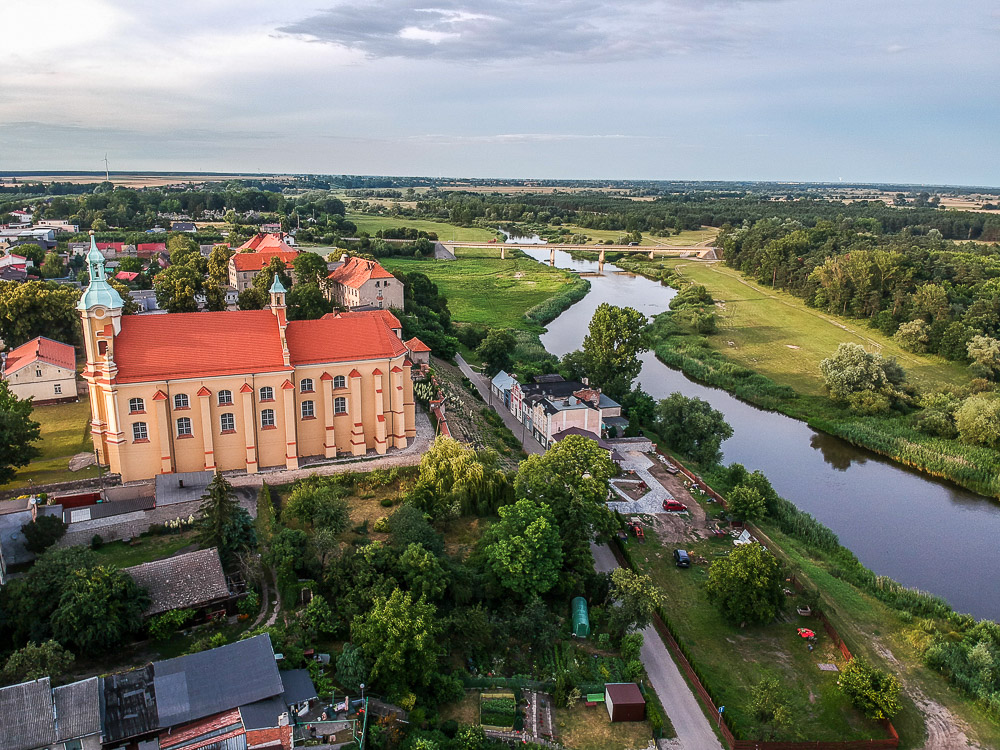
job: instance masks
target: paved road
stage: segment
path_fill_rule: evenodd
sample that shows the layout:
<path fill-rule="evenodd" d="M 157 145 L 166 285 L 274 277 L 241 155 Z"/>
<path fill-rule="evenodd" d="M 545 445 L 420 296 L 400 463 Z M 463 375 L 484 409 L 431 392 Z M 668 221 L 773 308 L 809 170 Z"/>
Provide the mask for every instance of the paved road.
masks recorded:
<path fill-rule="evenodd" d="M 506 425 L 522 442 L 525 451 L 531 454 L 545 454 L 545 449 L 524 427 L 508 409 L 504 408 L 503 403 L 494 398 L 493 408 L 501 417 Z M 489 404 L 491 400 L 489 383 L 484 376 L 474 371 L 462 357 L 461 354 L 456 354 L 456 360 L 461 371 L 475 386 L 483 399 Z"/>
<path fill-rule="evenodd" d="M 651 684 L 658 696 L 677 734 L 677 739 L 662 743 L 673 750 L 721 750 L 721 745 L 703 712 L 699 703 L 681 674 L 656 630 L 651 626 L 643 630 L 644 641 L 641 651 L 641 657 Z M 591 544 L 591 548 L 595 561 L 595 569 L 599 572 L 609 572 L 617 568 L 618 564 L 608 546 Z"/>

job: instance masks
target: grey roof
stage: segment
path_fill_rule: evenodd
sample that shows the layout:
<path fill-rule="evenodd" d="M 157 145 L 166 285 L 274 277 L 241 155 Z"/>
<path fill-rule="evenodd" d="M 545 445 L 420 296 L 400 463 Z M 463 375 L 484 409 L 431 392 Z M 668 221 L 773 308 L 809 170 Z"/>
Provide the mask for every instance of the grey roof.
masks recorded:
<path fill-rule="evenodd" d="M 53 699 L 55 704 L 57 741 L 62 741 L 89 736 L 100 732 L 100 698 L 99 681 L 97 677 L 88 679 L 53 689 Z"/>
<path fill-rule="evenodd" d="M 510 390 L 514 382 L 514 377 L 502 370 L 495 375 L 491 381 L 491 384 L 500 391 Z"/>
<path fill-rule="evenodd" d="M 213 548 L 195 551 L 123 569 L 139 586 L 148 590 L 151 600 L 150 605 L 143 614 L 149 616 L 175 609 L 187 607 L 198 607 L 220 599 L 226 599 L 230 594 L 217 549 Z"/>
<path fill-rule="evenodd" d="M 283 690 L 269 636 L 263 634 L 258 636 L 206 651 L 153 663 L 156 700 L 161 726 L 170 727 L 281 694 Z"/>
<path fill-rule="evenodd" d="M 199 472 L 184 472 L 169 474 L 160 474 L 155 476 L 156 500 L 159 506 L 202 499 L 205 490 L 214 477 L 214 471 L 201 471 Z"/>
<path fill-rule="evenodd" d="M 572 435 L 579 435 L 590 439 L 596 442 L 598 446 L 606 450 L 611 451 L 613 447 L 597 434 L 574 426 L 553 434 L 552 439 L 557 442 L 562 440 Z"/>
<path fill-rule="evenodd" d="M 106 744 L 148 733 L 159 728 L 157 699 L 154 688 L 153 665 L 148 665 L 142 668 L 128 672 L 110 675 L 101 679 L 101 714 L 103 718 L 103 729 L 102 742 Z"/>
<path fill-rule="evenodd" d="M 0 731 L 0 750 L 31 750 L 51 744 L 57 739 L 53 719 L 52 694 L 49 678 L 45 677 L 38 680 L 0 688 L 0 719 L 2 719 L 2 731 Z"/>
<path fill-rule="evenodd" d="M 34 559 L 35 555 L 26 549 L 26 541 L 21 531 L 22 525 L 32 522 L 30 509 L 0 515 L 0 549 L 7 565 L 13 565 L 28 562 Z"/>
<path fill-rule="evenodd" d="M 288 706 L 318 698 L 318 694 L 307 669 L 281 670 L 279 674 L 283 687 L 283 699 Z"/>
<path fill-rule="evenodd" d="M 278 726 L 278 717 L 288 710 L 284 700 L 278 696 L 273 697 L 238 707 L 246 730 L 251 730 L 271 728 Z"/>
<path fill-rule="evenodd" d="M 76 523 L 153 509 L 156 505 L 154 497 L 134 497 L 128 499 L 114 500 L 81 507 L 64 509 L 62 514 L 64 522 L 68 524 Z"/>

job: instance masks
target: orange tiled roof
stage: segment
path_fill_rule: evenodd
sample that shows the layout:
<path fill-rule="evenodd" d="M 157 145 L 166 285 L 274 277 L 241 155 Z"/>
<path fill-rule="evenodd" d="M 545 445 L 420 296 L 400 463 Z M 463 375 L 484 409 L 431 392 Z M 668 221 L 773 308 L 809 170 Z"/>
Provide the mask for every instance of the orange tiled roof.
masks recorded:
<path fill-rule="evenodd" d="M 237 253 L 248 250 L 256 252 L 271 250 L 289 251 L 293 251 L 293 248 L 283 241 L 283 235 L 270 233 L 258 233 L 236 249 Z"/>
<path fill-rule="evenodd" d="M 397 317 L 389 310 L 383 309 L 369 310 L 352 311 L 336 313 L 328 313 L 322 318 L 335 317 L 350 318 L 351 316 L 374 315 L 383 318 L 389 327 L 393 329 L 401 329 L 401 324 Z"/>
<path fill-rule="evenodd" d="M 273 257 L 279 257 L 284 263 L 286 268 L 291 266 L 295 258 L 299 255 L 299 251 L 291 249 L 287 250 L 270 249 L 246 253 L 236 253 L 232 258 L 235 268 L 237 272 L 248 271 L 259 271 L 267 266 Z"/>
<path fill-rule="evenodd" d="M 347 260 L 344 264 L 330 273 L 328 279 L 352 288 L 359 288 L 366 282 L 372 279 L 390 279 L 394 277 L 376 261 L 352 257 Z"/>
<path fill-rule="evenodd" d="M 75 349 L 71 346 L 45 337 L 38 337 L 12 350 L 8 353 L 4 375 L 10 374 L 23 367 L 38 361 L 43 362 L 74 371 L 76 367 Z"/>
<path fill-rule="evenodd" d="M 277 319 L 270 310 L 166 314 L 151 316 L 123 316 L 121 333 L 116 337 L 115 360 L 118 367 L 118 382 L 125 383 L 285 371 L 291 368 L 284 365 Z M 285 331 L 292 366 L 388 358 L 405 354 L 406 349 L 392 331 L 384 315 L 372 313 L 359 313 L 348 316 L 289 322 Z"/>
<path fill-rule="evenodd" d="M 432 350 L 418 338 L 414 337 L 404 343 L 406 347 L 410 352 L 429 352 Z"/>

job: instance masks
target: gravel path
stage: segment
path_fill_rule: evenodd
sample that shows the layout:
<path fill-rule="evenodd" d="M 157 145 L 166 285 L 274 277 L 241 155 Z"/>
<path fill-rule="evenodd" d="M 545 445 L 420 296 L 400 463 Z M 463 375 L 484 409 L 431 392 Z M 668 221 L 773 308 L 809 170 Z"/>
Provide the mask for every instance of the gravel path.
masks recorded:
<path fill-rule="evenodd" d="M 628 451 L 623 454 L 622 469 L 632 470 L 640 480 L 645 482 L 649 490 L 643 497 L 637 500 L 632 500 L 612 484 L 614 490 L 623 500 L 610 502 L 608 506 L 626 516 L 638 514 L 646 514 L 651 515 L 664 513 L 662 502 L 673 497 L 650 472 L 649 468 L 653 465 L 653 461 L 647 456 L 641 452 Z"/>

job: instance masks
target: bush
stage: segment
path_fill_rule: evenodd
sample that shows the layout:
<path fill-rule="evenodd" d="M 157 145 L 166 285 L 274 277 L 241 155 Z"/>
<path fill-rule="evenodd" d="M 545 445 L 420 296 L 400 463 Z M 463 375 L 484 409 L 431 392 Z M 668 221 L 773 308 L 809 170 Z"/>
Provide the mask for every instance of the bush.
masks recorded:
<path fill-rule="evenodd" d="M 98 550 L 103 547 L 104 541 L 101 535 L 95 534 L 92 538 L 90 542 L 90 546 L 92 550 Z"/>
<path fill-rule="evenodd" d="M 237 607 L 240 614 L 251 616 L 255 615 L 259 613 L 261 604 L 260 595 L 255 591 L 251 590 L 244 598 L 240 600 Z"/>
<path fill-rule="evenodd" d="M 171 638 L 182 627 L 194 617 L 195 612 L 191 609 L 178 609 L 165 612 L 150 619 L 148 626 L 149 635 L 153 640 L 162 641 Z"/>
<path fill-rule="evenodd" d="M 32 522 L 22 525 L 21 529 L 26 541 L 25 545 L 28 550 L 36 554 L 40 554 L 50 547 L 65 534 L 67 526 L 60 516 L 40 515 Z"/>
<path fill-rule="evenodd" d="M 899 696 L 900 686 L 896 678 L 884 671 L 872 666 L 865 660 L 859 657 L 855 657 L 845 665 L 840 674 L 837 683 L 841 690 L 864 715 L 871 719 L 892 719 L 900 710 Z"/>

